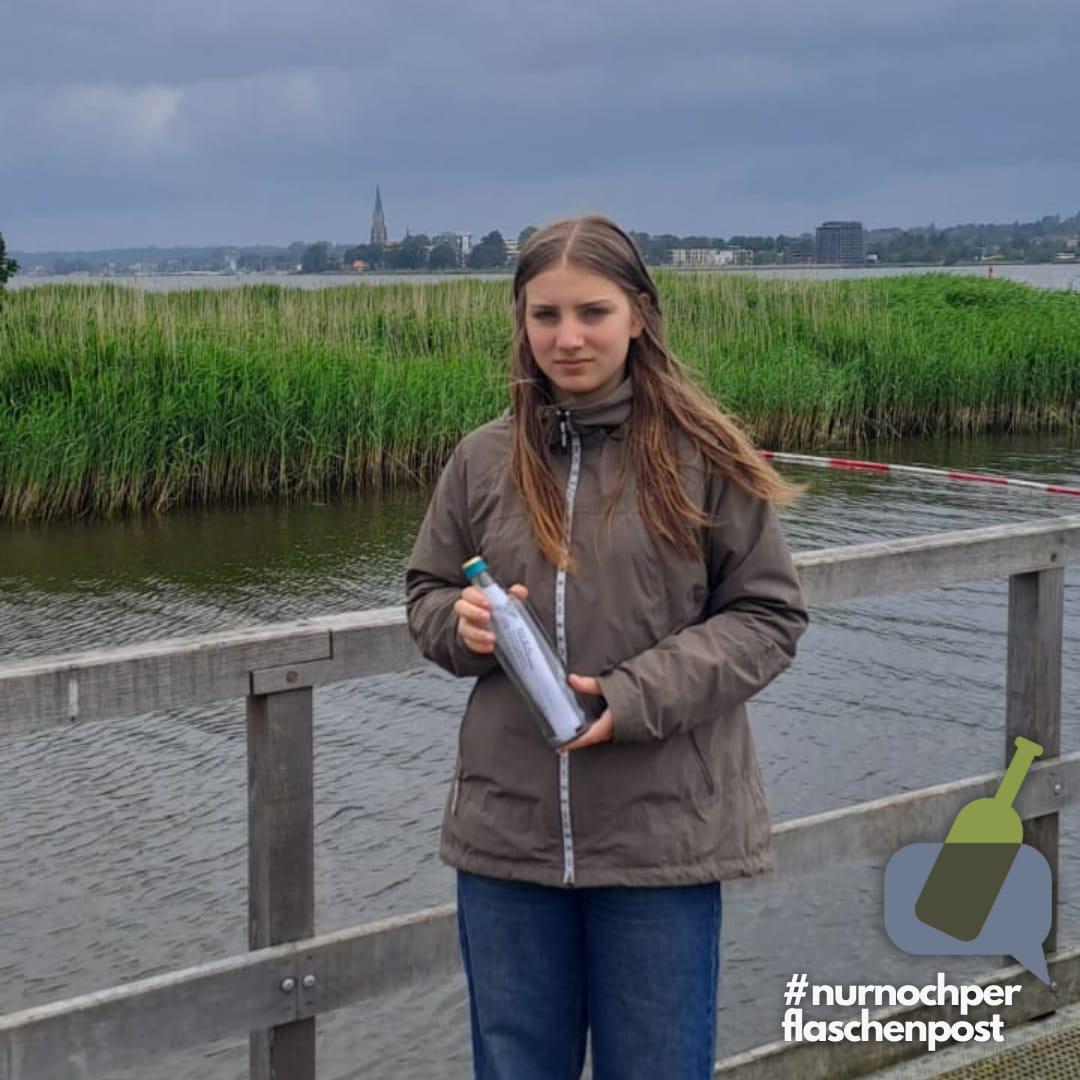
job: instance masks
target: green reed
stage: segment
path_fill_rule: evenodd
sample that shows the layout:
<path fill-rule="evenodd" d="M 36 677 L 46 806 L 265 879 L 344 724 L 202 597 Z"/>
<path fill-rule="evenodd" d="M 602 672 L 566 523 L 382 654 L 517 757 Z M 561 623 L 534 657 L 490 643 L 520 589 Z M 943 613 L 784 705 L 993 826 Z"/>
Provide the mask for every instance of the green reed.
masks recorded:
<path fill-rule="evenodd" d="M 507 406 L 506 365 L 510 342 L 510 295 L 507 281 L 456 280 L 434 285 L 363 286 L 305 291 L 272 285 L 156 294 L 111 284 L 34 287 L 6 294 L 0 307 L 0 520 L 157 511 L 176 504 L 235 502 L 264 497 L 321 497 L 432 478 L 460 436 Z M 721 405 L 742 417 L 762 446 L 808 448 L 884 436 L 1032 430 L 1080 424 L 1080 295 L 1036 290 L 1007 282 L 936 275 L 852 281 L 798 282 L 718 274 L 689 276 L 660 272 L 657 278 L 671 345 Z"/>

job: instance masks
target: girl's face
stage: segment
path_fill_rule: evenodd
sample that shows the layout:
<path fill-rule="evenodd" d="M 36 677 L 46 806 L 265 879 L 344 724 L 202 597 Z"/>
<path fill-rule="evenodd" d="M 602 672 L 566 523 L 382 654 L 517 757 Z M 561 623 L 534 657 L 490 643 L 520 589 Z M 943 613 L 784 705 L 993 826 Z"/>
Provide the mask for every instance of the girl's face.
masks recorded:
<path fill-rule="evenodd" d="M 620 287 L 603 276 L 565 262 L 534 276 L 525 286 L 525 332 L 536 363 L 552 383 L 556 401 L 560 403 L 588 404 L 602 399 L 624 379 L 630 340 L 639 336 L 643 329 L 643 319 L 633 312 L 629 301 Z"/>

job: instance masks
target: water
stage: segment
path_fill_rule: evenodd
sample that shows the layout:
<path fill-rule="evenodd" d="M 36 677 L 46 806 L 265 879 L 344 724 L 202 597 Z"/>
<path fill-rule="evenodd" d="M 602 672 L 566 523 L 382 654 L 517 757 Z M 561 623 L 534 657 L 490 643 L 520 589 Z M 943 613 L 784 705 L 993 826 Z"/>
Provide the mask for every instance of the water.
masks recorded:
<path fill-rule="evenodd" d="M 237 701 L 0 740 L 0 1014 L 246 950 L 246 795 L 244 702 Z M 12 659 L 401 603 L 403 568 L 428 495 L 408 492 L 358 503 L 174 513 L 162 519 L 0 529 L 0 655 Z M 1003 579 L 815 609 L 795 666 L 754 701 L 750 712 L 774 821 L 1002 768 L 1006 756 L 1003 736 L 1007 585 Z M 451 774 L 457 727 L 469 686 L 430 667 L 402 675 L 335 684 L 316 691 L 316 927 L 323 932 L 452 900 L 453 876 L 435 857 L 441 812 Z M 725 885 L 719 1054 L 780 1037 L 783 983 L 796 969 L 821 982 L 927 982 L 939 968 L 957 977 L 993 966 L 994 960 L 911 958 L 890 945 L 881 926 L 881 861 L 799 878 Z M 1080 513 L 1080 501 L 1018 490 L 790 468 L 810 489 L 783 522 L 795 550 Z M 319 1019 L 320 1078 L 468 1076 L 468 1014 L 461 978 L 453 977 Z M 1080 440 L 1062 435 L 858 448 L 857 456 L 1016 474 L 1080 484 Z M 246 1075 L 247 1039 L 239 1038 L 115 1075 L 112 1080 L 234 1080 Z M 1062 752 L 1078 749 L 1080 568 L 1067 573 Z M 1063 821 L 1060 941 L 1080 939 L 1080 866 L 1075 813 Z"/>
<path fill-rule="evenodd" d="M 30 287 L 41 284 L 59 284 L 64 283 L 97 284 L 109 283 L 139 288 L 153 292 L 161 292 L 211 288 L 218 289 L 247 285 L 274 284 L 290 288 L 312 289 L 387 284 L 428 284 L 469 278 L 511 280 L 510 273 L 472 273 L 464 272 L 449 274 L 419 273 L 310 274 L 294 273 L 268 273 L 220 274 L 209 272 L 186 274 L 141 274 L 137 276 L 108 276 L 86 273 L 63 275 L 17 276 L 10 279 L 7 287 Z"/>
<path fill-rule="evenodd" d="M 244 285 L 272 283 L 286 287 L 308 289 L 394 283 L 434 283 L 464 278 L 476 278 L 510 280 L 511 274 L 504 273 L 438 275 L 426 273 L 338 275 L 284 274 L 259 273 L 230 275 L 206 273 L 185 275 L 140 275 L 136 277 L 107 277 L 89 274 L 32 277 L 18 274 L 8 282 L 8 288 L 22 288 L 51 283 L 112 283 L 138 287 L 153 292 L 208 288 L 228 288 Z M 739 274 L 770 278 L 822 280 L 890 276 L 917 273 L 934 273 L 986 277 L 988 268 L 977 266 L 951 267 L 915 267 L 887 266 L 846 269 L 833 267 L 787 266 L 732 268 L 705 273 Z M 1053 289 L 1080 290 L 1080 262 L 1068 264 L 993 264 L 994 277 Z"/>

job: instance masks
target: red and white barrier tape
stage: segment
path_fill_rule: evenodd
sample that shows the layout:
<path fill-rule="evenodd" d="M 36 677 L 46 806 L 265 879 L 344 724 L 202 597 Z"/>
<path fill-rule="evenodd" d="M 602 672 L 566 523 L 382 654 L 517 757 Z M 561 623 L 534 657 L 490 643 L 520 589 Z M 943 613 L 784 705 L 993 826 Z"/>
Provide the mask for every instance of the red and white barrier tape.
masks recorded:
<path fill-rule="evenodd" d="M 1018 487 L 1039 491 L 1049 494 L 1080 497 L 1080 489 L 1019 479 L 1001 475 L 971 473 L 959 471 L 840 458 L 831 458 L 761 450 L 760 454 L 768 460 L 817 467 L 850 470 L 863 470 L 881 473 L 895 473 L 920 476 L 934 481 L 954 481 Z"/>

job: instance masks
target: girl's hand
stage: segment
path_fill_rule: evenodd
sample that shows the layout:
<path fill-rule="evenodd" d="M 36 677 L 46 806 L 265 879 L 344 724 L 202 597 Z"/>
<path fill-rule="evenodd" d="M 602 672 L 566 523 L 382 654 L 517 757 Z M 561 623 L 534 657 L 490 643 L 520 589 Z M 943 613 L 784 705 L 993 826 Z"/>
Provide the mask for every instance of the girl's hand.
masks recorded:
<path fill-rule="evenodd" d="M 470 585 L 462 590 L 460 598 L 454 603 L 453 610 L 458 615 L 457 632 L 458 636 L 471 651 L 482 654 L 488 654 L 494 651 L 495 636 L 490 627 L 490 602 L 479 588 Z M 526 600 L 528 593 L 525 585 L 515 584 L 508 591 L 521 600 Z"/>
<path fill-rule="evenodd" d="M 612 740 L 614 724 L 610 708 L 606 708 L 601 715 L 579 738 L 557 750 L 560 754 Z M 576 692 L 595 695 L 602 695 L 598 680 L 594 677 L 586 677 L 571 673 L 568 677 L 571 686 Z"/>

